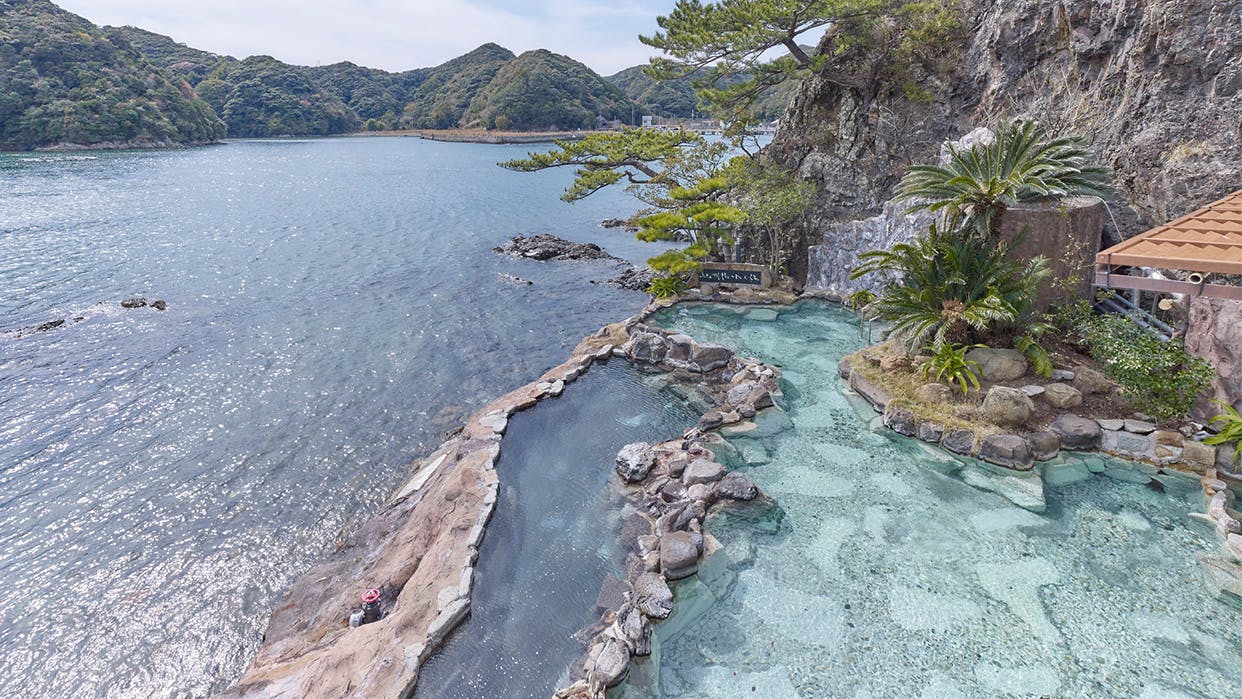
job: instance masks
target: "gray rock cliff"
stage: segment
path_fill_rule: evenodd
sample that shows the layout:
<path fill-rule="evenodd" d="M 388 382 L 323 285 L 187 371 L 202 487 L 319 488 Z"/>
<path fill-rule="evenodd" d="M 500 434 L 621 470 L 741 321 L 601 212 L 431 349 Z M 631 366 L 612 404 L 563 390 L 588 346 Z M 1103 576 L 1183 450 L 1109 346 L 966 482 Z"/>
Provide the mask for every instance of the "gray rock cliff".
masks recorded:
<path fill-rule="evenodd" d="M 821 197 L 793 245 L 800 251 L 820 242 L 825 228 L 834 221 L 862 219 L 878 213 L 909 164 L 934 160 L 942 142 L 960 137 L 981 124 L 990 125 L 1019 116 L 1039 119 L 1053 128 L 1085 135 L 1103 162 L 1115 170 L 1118 193 L 1105 234 L 1105 242 L 1128 236 L 1188 212 L 1239 187 L 1242 174 L 1242 3 L 1205 0 L 989 0 L 969 6 L 965 23 L 973 29 L 948 74 L 927 76 L 920 83 L 931 99 L 911 99 L 899 90 L 870 94 L 814 77 L 803 82 L 769 150 L 769 155 L 821 186 Z M 804 253 L 792 262 L 796 274 L 806 273 Z"/>

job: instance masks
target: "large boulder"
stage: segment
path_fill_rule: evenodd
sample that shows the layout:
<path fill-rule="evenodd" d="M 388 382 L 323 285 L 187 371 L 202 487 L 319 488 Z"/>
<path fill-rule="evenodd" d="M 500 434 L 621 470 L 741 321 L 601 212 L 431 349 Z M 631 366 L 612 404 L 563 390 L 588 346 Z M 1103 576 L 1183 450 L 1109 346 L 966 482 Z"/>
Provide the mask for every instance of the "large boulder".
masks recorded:
<path fill-rule="evenodd" d="M 1079 390 L 1070 385 L 1063 383 L 1053 383 L 1046 386 L 1042 396 L 1043 400 L 1053 407 L 1062 410 L 1080 406 L 1083 401 L 1083 395 Z"/>
<path fill-rule="evenodd" d="M 669 351 L 669 344 L 665 337 L 657 333 L 647 332 L 635 332 L 626 344 L 624 348 L 625 353 L 632 359 L 639 362 L 654 364 L 661 362 Z"/>
<path fill-rule="evenodd" d="M 1027 441 L 1018 435 L 1008 434 L 1001 435 L 988 435 L 983 439 L 980 450 L 980 458 L 985 461 L 1008 468 L 1021 471 L 1030 470 L 1033 466 L 1033 459 Z"/>
<path fill-rule="evenodd" d="M 945 433 L 940 445 L 950 451 L 962 455 L 969 455 L 973 452 L 977 435 L 972 430 L 966 429 L 954 429 Z"/>
<path fill-rule="evenodd" d="M 691 576 L 697 572 L 697 566 L 699 550 L 689 532 L 681 531 L 674 531 L 661 536 L 659 555 L 661 571 L 668 580 L 677 580 Z"/>
<path fill-rule="evenodd" d="M 1016 350 L 991 348 L 984 347 L 974 349 L 967 353 L 966 358 L 977 363 L 979 376 L 986 381 L 1000 382 L 1016 380 L 1026 374 L 1028 362 L 1025 356 Z"/>
<path fill-rule="evenodd" d="M 655 455 L 650 445 L 644 442 L 638 442 L 626 445 L 618 453 L 616 457 L 616 469 L 619 475 L 626 481 L 631 483 L 640 481 L 647 477 L 655 463 Z"/>
<path fill-rule="evenodd" d="M 595 661 L 589 676 L 595 682 L 605 687 L 611 687 L 619 684 L 628 672 L 630 656 L 628 647 L 623 643 L 614 639 L 609 639 L 602 644 L 602 648 L 595 649 Z"/>
<path fill-rule="evenodd" d="M 733 351 L 726 346 L 710 343 L 694 344 L 691 350 L 690 361 L 699 367 L 702 371 L 707 372 L 726 366 L 733 355 Z"/>
<path fill-rule="evenodd" d="M 1060 438 L 1055 432 L 1049 431 L 1029 433 L 1026 437 L 1031 449 L 1033 458 L 1040 461 L 1047 461 L 1053 459 L 1059 454 L 1061 443 Z"/>
<path fill-rule="evenodd" d="M 634 583 L 633 592 L 634 605 L 644 614 L 654 619 L 664 619 L 669 616 L 673 608 L 673 594 L 664 577 L 657 573 L 648 572 L 639 576 Z"/>
<path fill-rule="evenodd" d="M 1071 450 L 1091 450 L 1098 449 L 1101 443 L 1103 431 L 1099 424 L 1095 421 L 1070 414 L 1065 414 L 1058 417 L 1049 428 L 1060 437 L 1062 447 Z"/>
<path fill-rule="evenodd" d="M 682 477 L 682 481 L 687 487 L 696 485 L 713 483 L 722 479 L 726 471 L 725 467 L 719 463 L 706 459 L 698 459 L 687 465 Z"/>
<path fill-rule="evenodd" d="M 1075 377 L 1072 383 L 1083 395 L 1104 394 L 1110 393 L 1113 389 L 1113 384 L 1105 375 L 1098 371 L 1085 367 L 1080 367 L 1075 370 Z"/>
<path fill-rule="evenodd" d="M 984 418 L 995 425 L 1014 426 L 1022 425 L 1029 419 L 1034 409 L 1034 405 L 1030 398 L 1021 390 L 1002 386 L 993 386 L 986 395 L 982 407 Z"/>

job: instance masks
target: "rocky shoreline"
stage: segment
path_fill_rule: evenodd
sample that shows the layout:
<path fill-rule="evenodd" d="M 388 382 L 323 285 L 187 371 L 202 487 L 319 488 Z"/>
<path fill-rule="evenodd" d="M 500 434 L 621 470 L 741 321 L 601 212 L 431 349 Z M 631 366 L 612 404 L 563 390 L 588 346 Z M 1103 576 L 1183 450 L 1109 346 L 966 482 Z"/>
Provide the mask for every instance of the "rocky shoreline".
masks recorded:
<path fill-rule="evenodd" d="M 596 699 L 624 679 L 634 659 L 650 654 L 653 627 L 672 612 L 675 598 L 668 583 L 691 575 L 719 546 L 705 526 L 711 509 L 766 499 L 746 476 L 728 471 L 717 455 L 730 448 L 721 435 L 771 433 L 791 424 L 780 406 L 779 369 L 737 356 L 726 346 L 707 344 L 646 324 L 650 315 L 677 302 L 651 304 L 635 317 L 606 326 L 582 341 L 565 362 L 534 381 L 495 400 L 471 416 L 463 429 L 421 462 L 387 505 L 357 530 L 327 560 L 311 569 L 290 588 L 272 614 L 262 645 L 247 672 L 223 697 L 331 696 L 336 697 L 412 696 L 420 667 L 468 615 L 478 549 L 497 500 L 499 477 L 495 469 L 510 416 L 560 394 L 596 362 L 621 357 L 647 372 L 657 372 L 705 412 L 698 425 L 668 442 L 627 444 L 617 455 L 614 491 L 623 508 L 619 536 L 628 553 L 625 579 L 608 578 L 599 593 L 600 620 L 580 635 L 586 649 L 555 698 Z M 1130 451 L 1109 450 L 1132 460 L 1149 452 L 1163 455 L 1158 463 L 1136 464 L 1134 480 L 1168 473 L 1202 479 L 1207 512 L 1199 515 L 1216 527 L 1227 555 L 1200 558 L 1206 575 L 1222 595 L 1242 599 L 1242 515 L 1233 509 L 1234 496 L 1224 475 L 1184 441 L 1175 453 L 1153 426 L 1088 420 L 1071 415 L 1057 420 L 1049 431 L 1057 442 L 1020 436 L 1033 461 L 1050 459 L 1059 449 L 1100 450 L 1123 444 Z M 964 455 L 984 457 L 1003 444 L 981 449 L 988 440 L 971 435 L 971 447 L 954 450 L 947 429 L 930 441 L 932 431 L 843 361 L 841 377 L 876 409 L 886 427 Z M 797 299 L 789 290 L 687 293 L 680 301 L 725 301 L 744 304 L 787 303 Z M 351 628 L 348 619 L 357 610 L 360 592 L 378 589 L 379 620 Z M 1010 471 L 1022 479 L 1042 478 L 1024 461 Z M 1022 506 L 1042 506 L 1042 479 L 1038 498 Z"/>
<path fill-rule="evenodd" d="M 740 359 L 724 346 L 697 343 L 689 337 L 640 324 L 629 325 L 629 340 L 616 352 L 639 367 L 664 373 L 698 395 L 701 404 L 711 406 L 697 425 L 677 439 L 654 445 L 639 443 L 624 446 L 616 457 L 619 496 L 624 505 L 619 535 L 628 552 L 626 580 L 606 580 L 599 596 L 604 613 L 597 624 L 585 633 L 587 653 L 571 670 L 571 684 L 553 695 L 559 699 L 603 699 L 606 689 L 623 681 L 633 658 L 650 655 L 652 626 L 671 615 L 675 598 L 668 583 L 696 574 L 701 558 L 711 555 L 720 546 L 704 528 L 710 509 L 763 497 L 745 474 L 728 471 L 716 455 L 724 440 L 704 431 L 727 424 L 741 431 L 757 429 L 758 424 L 791 424 L 778 404 L 780 371 L 756 361 Z"/>
<path fill-rule="evenodd" d="M 481 130 L 450 129 L 446 130 L 396 130 L 369 132 L 359 132 L 347 134 L 351 137 L 399 136 L 420 138 L 426 140 L 456 143 L 471 143 L 495 145 L 520 144 L 537 144 L 580 140 L 595 132 L 583 131 L 549 132 L 492 132 Z"/>
<path fill-rule="evenodd" d="M 644 291 L 650 286 L 655 274 L 649 267 L 638 267 L 626 260 L 616 257 L 595 244 L 574 242 L 549 234 L 536 234 L 529 236 L 516 236 L 504 245 L 493 248 L 493 252 L 512 257 L 540 261 L 603 261 L 615 264 L 618 269 L 617 275 L 602 282 L 591 281 L 591 283 L 602 283 L 633 291 Z M 530 281 L 502 273 L 502 277 L 511 282 L 529 285 Z"/>
<path fill-rule="evenodd" d="M 722 345 L 704 345 L 645 326 L 642 321 L 664 305 L 649 305 L 640 315 L 605 327 L 580 342 L 568 360 L 534 381 L 489 403 L 469 418 L 464 428 L 421 462 L 384 508 L 347 537 L 337 550 L 294 582 L 273 611 L 257 655 L 237 683 L 219 696 L 236 699 L 291 696 L 410 697 L 421 666 L 468 615 L 478 548 L 496 503 L 499 479 L 495 469 L 509 417 L 561 393 L 596 362 L 620 356 L 650 370 L 662 371 L 705 392 L 716 405 L 701 424 L 745 423 L 760 410 L 775 411 L 777 371 L 739 358 Z M 672 535 L 663 546 L 635 556 L 642 568 L 668 560 L 671 576 L 691 574 L 702 549 L 702 523 L 709 506 L 726 499 L 754 499 L 753 484 L 710 459 L 712 438 L 695 428 L 679 439 L 650 448 L 654 458 L 633 496 L 644 508 L 652 531 Z M 595 643 L 575 674 L 586 682 L 587 696 L 598 696 L 613 678 L 598 661 L 606 643 Z M 379 620 L 355 627 L 348 625 L 361 593 L 378 590 Z M 600 639 L 614 627 L 620 608 L 604 618 Z M 623 667 L 615 640 L 605 660 Z M 643 578 L 643 591 L 653 589 L 654 578 Z"/>

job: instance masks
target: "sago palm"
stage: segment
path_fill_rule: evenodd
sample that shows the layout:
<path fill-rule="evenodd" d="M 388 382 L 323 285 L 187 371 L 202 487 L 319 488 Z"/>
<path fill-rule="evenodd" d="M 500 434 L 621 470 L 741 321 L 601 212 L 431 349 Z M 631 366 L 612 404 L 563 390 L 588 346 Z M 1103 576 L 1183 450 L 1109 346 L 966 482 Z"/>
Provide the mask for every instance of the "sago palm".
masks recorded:
<path fill-rule="evenodd" d="M 976 145 L 964 150 L 951 149 L 948 162 L 942 166 L 913 166 L 897 187 L 898 197 L 917 202 L 911 210 L 925 209 L 945 213 L 945 222 L 951 228 L 966 226 L 981 234 L 995 233 L 1003 211 L 1016 202 L 1079 195 L 1106 196 L 1110 191 L 1108 170 L 1092 164 L 1092 156 L 1081 139 L 1072 137 L 1051 138 L 1045 129 L 1033 121 L 1015 121 L 1003 130 L 992 143 Z"/>
<path fill-rule="evenodd" d="M 853 279 L 876 273 L 885 273 L 891 279 L 880 295 L 866 308 L 869 315 L 892 323 L 892 335 L 913 350 L 981 339 L 997 329 L 1012 326 L 1029 318 L 1033 302 L 1049 272 L 1047 260 L 1041 257 L 1024 263 L 1009 259 L 1007 246 L 957 231 L 941 232 L 934 224 L 927 234 L 909 243 L 896 245 L 890 250 L 874 250 L 861 255 L 862 263 L 853 273 Z"/>

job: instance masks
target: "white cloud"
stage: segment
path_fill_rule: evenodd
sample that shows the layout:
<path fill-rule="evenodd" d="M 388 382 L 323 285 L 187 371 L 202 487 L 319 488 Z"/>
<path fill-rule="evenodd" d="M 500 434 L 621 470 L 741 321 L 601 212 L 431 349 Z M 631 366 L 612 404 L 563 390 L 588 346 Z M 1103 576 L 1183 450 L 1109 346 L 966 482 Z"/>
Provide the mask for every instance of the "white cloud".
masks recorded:
<path fill-rule="evenodd" d="M 513 0 L 357 0 L 334 2 L 283 0 L 58 0 L 59 5 L 98 24 L 133 25 L 169 36 L 196 48 L 242 57 L 255 54 L 267 54 L 292 63 L 315 65 L 346 60 L 371 67 L 399 70 L 436 65 L 490 41 L 519 53 L 538 47 L 569 55 L 605 74 L 645 61 L 652 53 L 636 36 L 656 30 L 655 17 L 670 10 L 675 0 L 553 0 L 523 3 Z"/>

